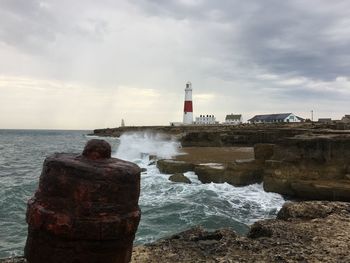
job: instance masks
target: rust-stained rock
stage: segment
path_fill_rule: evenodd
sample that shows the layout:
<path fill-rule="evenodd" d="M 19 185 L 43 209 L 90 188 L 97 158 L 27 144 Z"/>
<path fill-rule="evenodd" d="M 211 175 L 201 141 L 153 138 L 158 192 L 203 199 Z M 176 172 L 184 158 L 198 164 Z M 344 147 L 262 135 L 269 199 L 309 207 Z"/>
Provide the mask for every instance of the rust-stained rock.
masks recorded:
<path fill-rule="evenodd" d="M 57 153 L 46 158 L 40 178 L 39 187 L 33 198 L 28 201 L 28 207 L 26 219 L 28 224 L 28 236 L 25 249 L 25 256 L 30 263 L 80 263 L 100 262 L 107 263 L 122 263 L 130 261 L 133 241 L 140 219 L 140 211 L 138 203 L 140 188 L 140 168 L 135 164 L 110 157 L 111 149 L 109 144 L 101 140 L 91 140 L 87 144 L 82 155 L 76 154 Z"/>

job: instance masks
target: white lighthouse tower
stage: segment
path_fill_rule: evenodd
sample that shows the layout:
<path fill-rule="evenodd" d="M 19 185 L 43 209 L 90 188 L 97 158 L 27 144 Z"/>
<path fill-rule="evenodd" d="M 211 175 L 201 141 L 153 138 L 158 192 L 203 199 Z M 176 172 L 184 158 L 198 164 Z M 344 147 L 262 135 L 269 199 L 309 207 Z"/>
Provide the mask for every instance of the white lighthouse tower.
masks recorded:
<path fill-rule="evenodd" d="M 188 125 L 193 123 L 193 114 L 192 95 L 192 86 L 191 82 L 187 82 L 186 85 L 185 92 L 184 111 L 183 120 L 183 124 Z"/>

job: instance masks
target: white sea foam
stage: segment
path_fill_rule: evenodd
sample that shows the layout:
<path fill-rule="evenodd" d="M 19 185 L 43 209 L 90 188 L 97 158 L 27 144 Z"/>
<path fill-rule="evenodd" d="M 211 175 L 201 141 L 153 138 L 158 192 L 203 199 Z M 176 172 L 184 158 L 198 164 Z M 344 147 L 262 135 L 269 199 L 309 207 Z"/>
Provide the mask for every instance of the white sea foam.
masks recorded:
<path fill-rule="evenodd" d="M 116 153 L 115 157 L 127 160 L 132 161 L 143 159 L 147 156 L 151 155 L 155 155 L 159 158 L 170 158 L 178 153 L 178 151 L 180 144 L 174 140 L 168 139 L 164 139 L 164 135 L 150 132 L 139 132 L 135 133 L 125 133 L 119 138 L 120 144 Z"/>
<path fill-rule="evenodd" d="M 136 133 L 132 134 L 126 134 L 120 137 L 120 144 L 115 155 L 119 158 L 135 162 L 148 170 L 141 175 L 141 188 L 140 205 L 142 212 L 142 217 L 136 238 L 136 243 L 146 243 L 180 231 L 196 225 L 202 225 L 208 229 L 215 229 L 221 227 L 232 227 L 237 231 L 243 233 L 247 230 L 247 226 L 258 220 L 274 217 L 285 201 L 280 194 L 266 193 L 260 183 L 244 187 L 235 187 L 226 183 L 220 184 L 202 184 L 194 172 L 188 172 L 184 174 L 192 181 L 192 184 L 182 184 L 174 183 L 168 180 L 170 175 L 161 174 L 155 164 L 149 165 L 149 155 L 156 155 L 160 158 L 169 158 L 177 154 L 180 146 L 176 141 L 166 140 L 158 135 L 146 133 Z"/>

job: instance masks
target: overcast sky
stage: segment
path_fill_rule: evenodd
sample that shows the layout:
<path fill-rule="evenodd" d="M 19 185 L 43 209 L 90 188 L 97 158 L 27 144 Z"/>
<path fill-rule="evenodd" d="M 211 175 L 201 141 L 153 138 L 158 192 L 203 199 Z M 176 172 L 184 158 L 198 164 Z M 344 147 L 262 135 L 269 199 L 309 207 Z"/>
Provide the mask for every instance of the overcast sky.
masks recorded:
<path fill-rule="evenodd" d="M 213 114 L 222 122 L 227 113 L 242 113 L 245 120 L 256 114 L 269 113 L 292 112 L 304 118 L 310 118 L 310 111 L 314 109 L 315 117 L 331 117 L 337 119 L 350 112 L 350 0 L 328 0 L 162 0 L 0 0 L 0 128 L 33 128 L 88 129 L 119 126 L 123 117 L 127 125 L 146 125 L 167 124 L 171 121 L 182 121 L 182 115 L 185 83 L 189 80 L 193 83 L 194 115 Z"/>

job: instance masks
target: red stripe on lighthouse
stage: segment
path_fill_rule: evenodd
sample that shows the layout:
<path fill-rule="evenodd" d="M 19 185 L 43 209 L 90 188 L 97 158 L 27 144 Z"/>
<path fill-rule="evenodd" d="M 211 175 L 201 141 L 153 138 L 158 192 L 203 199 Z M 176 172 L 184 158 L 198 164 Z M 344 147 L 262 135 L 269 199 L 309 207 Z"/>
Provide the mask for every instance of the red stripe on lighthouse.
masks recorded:
<path fill-rule="evenodd" d="M 184 112 L 193 112 L 192 101 L 185 101 L 184 106 Z"/>

